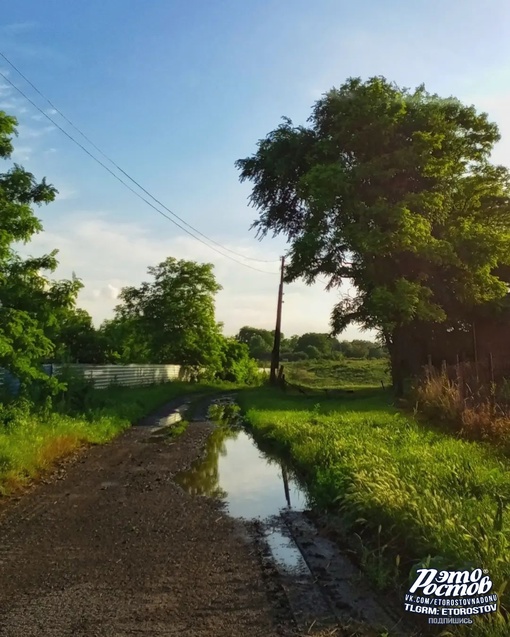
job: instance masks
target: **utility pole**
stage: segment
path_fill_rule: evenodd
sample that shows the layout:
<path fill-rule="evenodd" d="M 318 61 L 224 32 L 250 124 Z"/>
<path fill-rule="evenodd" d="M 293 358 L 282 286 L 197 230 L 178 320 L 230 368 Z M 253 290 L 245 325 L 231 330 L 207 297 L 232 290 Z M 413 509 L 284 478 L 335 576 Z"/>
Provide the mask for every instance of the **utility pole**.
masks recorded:
<path fill-rule="evenodd" d="M 288 481 L 288 477 L 286 468 L 285 468 L 282 463 L 282 475 L 284 487 L 285 497 L 287 502 L 287 506 L 290 508 L 291 507 L 290 494 L 289 486 Z"/>
<path fill-rule="evenodd" d="M 284 262 L 284 257 L 281 257 L 281 272 L 278 298 L 276 324 L 274 339 L 274 344 L 272 352 L 270 375 L 270 383 L 274 385 L 277 383 L 277 375 L 279 367 L 281 335 L 281 318 L 282 314 L 283 292 Z"/>

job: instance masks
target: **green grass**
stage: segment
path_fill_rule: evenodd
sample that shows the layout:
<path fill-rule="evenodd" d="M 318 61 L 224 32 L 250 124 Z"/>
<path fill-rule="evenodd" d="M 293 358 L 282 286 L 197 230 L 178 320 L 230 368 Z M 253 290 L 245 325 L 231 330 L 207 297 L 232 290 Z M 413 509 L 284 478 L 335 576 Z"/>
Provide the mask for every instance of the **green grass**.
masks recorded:
<path fill-rule="evenodd" d="M 489 569 L 495 592 L 501 592 L 510 578 L 510 522 L 508 512 L 498 517 L 502 502 L 510 502 L 510 461 L 493 447 L 458 439 L 439 430 L 416 422 L 412 416 L 399 412 L 389 402 L 390 396 L 382 390 L 355 394 L 350 400 L 303 396 L 291 396 L 267 389 L 241 392 L 239 399 L 247 420 L 256 434 L 271 442 L 291 457 L 297 470 L 305 480 L 312 496 L 319 507 L 339 516 L 347 537 L 358 537 L 362 556 L 381 588 L 395 586 L 397 569 L 401 578 L 407 578 L 413 565 L 431 556 L 433 564 L 456 567 L 470 564 Z M 510 634 L 509 625 L 501 633 L 493 625 L 487 635 Z M 508 606 L 509 599 L 507 594 L 503 602 Z"/>
<path fill-rule="evenodd" d="M 28 483 L 50 469 L 57 459 L 69 454 L 84 444 L 101 444 L 109 441 L 142 417 L 176 397 L 193 394 L 211 394 L 227 386 L 223 385 L 192 384 L 179 382 L 173 382 L 145 387 L 114 387 L 103 390 L 94 390 L 86 399 L 86 407 L 81 410 L 75 408 L 71 413 L 64 413 L 36 411 L 22 405 L 11 409 L 0 404 L 1 421 L 6 424 L 0 425 L 0 495 L 5 495 Z"/>
<path fill-rule="evenodd" d="M 339 361 L 323 360 L 283 363 L 286 378 L 289 382 L 310 387 L 354 387 L 365 386 L 380 387 L 383 380 L 385 386 L 389 384 L 388 361 L 384 359 L 347 359 Z"/>

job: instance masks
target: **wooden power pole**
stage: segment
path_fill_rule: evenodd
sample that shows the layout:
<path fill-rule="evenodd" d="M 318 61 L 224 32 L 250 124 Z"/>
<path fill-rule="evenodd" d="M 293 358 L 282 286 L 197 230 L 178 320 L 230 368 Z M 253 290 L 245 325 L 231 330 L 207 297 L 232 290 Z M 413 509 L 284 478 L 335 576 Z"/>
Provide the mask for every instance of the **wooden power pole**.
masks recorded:
<path fill-rule="evenodd" d="M 284 257 L 281 257 L 281 272 L 278 296 L 277 313 L 274 340 L 274 344 L 272 352 L 270 375 L 270 383 L 274 385 L 277 383 L 277 377 L 279 366 L 281 335 L 281 320 L 282 314 L 283 292 L 284 262 Z"/>

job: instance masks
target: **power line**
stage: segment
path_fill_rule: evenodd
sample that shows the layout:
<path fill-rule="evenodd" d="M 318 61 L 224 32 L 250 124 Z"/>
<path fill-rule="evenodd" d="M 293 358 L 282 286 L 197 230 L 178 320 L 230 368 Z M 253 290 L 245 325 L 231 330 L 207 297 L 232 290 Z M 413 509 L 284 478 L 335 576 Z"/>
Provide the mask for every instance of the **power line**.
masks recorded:
<path fill-rule="evenodd" d="M 90 157 L 136 196 L 165 218 L 195 239 L 221 255 L 228 258 L 237 263 L 256 271 L 268 274 L 276 275 L 277 273 L 261 270 L 240 261 L 220 251 L 193 234 L 155 206 L 131 187 L 107 166 L 57 123 L 52 117 L 45 112 L 4 74 L 0 70 L 0 76 L 56 127 Z M 189 227 L 212 243 L 214 243 L 223 249 L 242 258 L 269 263 L 275 261 L 267 261 L 246 257 L 227 248 L 203 234 L 174 213 L 152 195 L 135 180 L 131 177 L 106 155 L 78 129 L 46 98 L 42 94 L 6 57 L 1 51 L 0 56 L 6 60 L 53 108 L 67 121 L 93 146 L 120 171 L 161 206 Z"/>
<path fill-rule="evenodd" d="M 0 56 L 44 99 L 52 108 L 98 152 L 118 170 L 160 206 L 198 234 L 225 250 L 247 260 L 269 263 L 276 263 L 280 260 L 264 260 L 246 256 L 236 252 L 226 247 L 207 236 L 187 222 L 175 213 L 143 187 L 138 181 L 133 178 L 125 171 L 110 157 L 103 151 L 82 131 L 48 98 L 35 86 L 31 80 L 6 57 L 4 53 L 0 52 Z"/>

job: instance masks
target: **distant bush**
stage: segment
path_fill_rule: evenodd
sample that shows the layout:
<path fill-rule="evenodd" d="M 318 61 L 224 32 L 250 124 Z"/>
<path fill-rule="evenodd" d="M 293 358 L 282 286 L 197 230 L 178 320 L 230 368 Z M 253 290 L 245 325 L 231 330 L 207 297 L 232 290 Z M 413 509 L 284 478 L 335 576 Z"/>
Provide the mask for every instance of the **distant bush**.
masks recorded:
<path fill-rule="evenodd" d="M 224 338 L 222 345 L 221 360 L 219 367 L 212 367 L 209 371 L 216 379 L 230 382 L 248 384 L 252 385 L 260 383 L 261 379 L 258 369 L 259 365 L 254 359 L 250 358 L 248 346 L 233 338 Z"/>
<path fill-rule="evenodd" d="M 300 351 L 296 351 L 298 352 L 288 352 L 282 355 L 281 360 L 282 363 L 287 362 L 292 362 L 308 360 L 309 357 L 308 357 L 307 353 Z"/>
<path fill-rule="evenodd" d="M 383 347 L 379 346 L 373 346 L 375 347 L 370 347 L 368 351 L 368 358 L 371 359 L 378 359 L 387 358 L 388 356 L 388 352 Z"/>
<path fill-rule="evenodd" d="M 322 352 L 316 347 L 312 345 L 309 345 L 305 347 L 304 351 L 309 359 L 319 359 L 323 357 L 324 356 Z"/>

